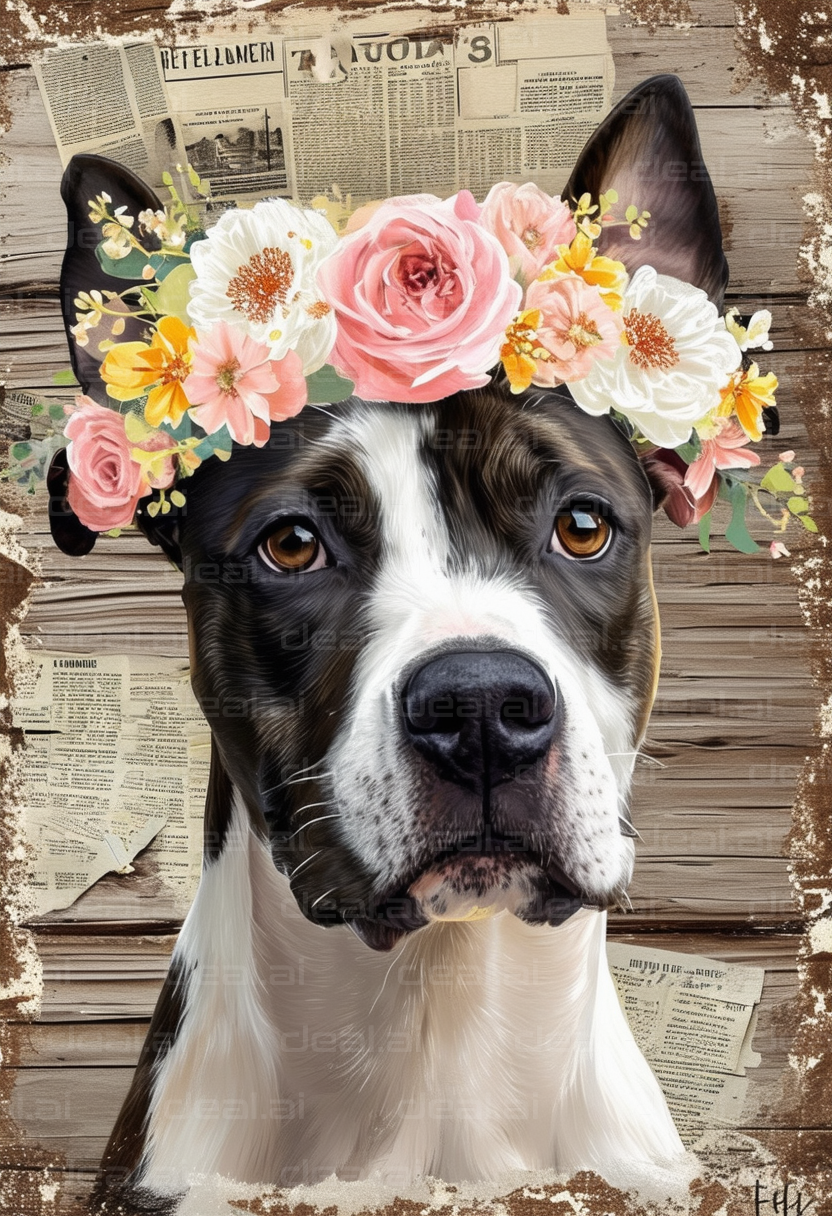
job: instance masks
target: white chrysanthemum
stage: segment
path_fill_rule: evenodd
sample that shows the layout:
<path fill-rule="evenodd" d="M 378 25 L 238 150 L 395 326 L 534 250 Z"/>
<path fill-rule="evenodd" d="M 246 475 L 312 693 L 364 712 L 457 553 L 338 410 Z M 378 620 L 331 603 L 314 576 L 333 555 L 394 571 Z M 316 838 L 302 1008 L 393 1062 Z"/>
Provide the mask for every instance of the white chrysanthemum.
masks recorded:
<path fill-rule="evenodd" d="M 651 442 L 671 449 L 689 440 L 693 424 L 721 400 L 719 390 L 742 361 L 738 345 L 726 329 L 724 321 L 703 290 L 672 277 L 658 274 L 652 267 L 643 266 L 633 275 L 625 292 L 622 312 L 626 339 L 611 360 L 596 360 L 585 378 L 569 384 L 570 392 L 579 406 L 590 414 L 601 415 L 614 409 L 625 415 Z"/>
<path fill-rule="evenodd" d="M 278 360 L 294 349 L 302 360 L 304 374 L 309 375 L 324 364 L 337 334 L 334 315 L 315 285 L 318 266 L 337 244 L 337 235 L 324 216 L 314 211 L 298 209 L 282 199 L 258 202 L 251 210 L 227 210 L 204 239 L 191 246 L 190 255 L 196 278 L 191 284 L 190 321 L 200 330 L 223 320 L 271 348 L 271 357 Z"/>

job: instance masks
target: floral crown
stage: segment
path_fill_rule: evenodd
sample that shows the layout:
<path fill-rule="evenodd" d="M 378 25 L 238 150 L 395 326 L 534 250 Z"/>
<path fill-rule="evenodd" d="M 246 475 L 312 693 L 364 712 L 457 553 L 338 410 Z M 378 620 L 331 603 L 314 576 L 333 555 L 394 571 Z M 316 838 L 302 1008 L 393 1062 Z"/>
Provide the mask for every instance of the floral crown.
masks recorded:
<path fill-rule="evenodd" d="M 775 375 L 762 373 L 746 351 L 771 349 L 769 312 L 756 312 L 744 326 L 736 308 L 721 315 L 703 290 L 642 264 L 631 276 L 625 263 L 599 253 L 599 240 L 609 225 L 625 226 L 637 242 L 652 218 L 632 205 L 616 218 L 616 192 L 566 203 L 533 185 L 496 184 L 480 206 L 467 190 L 445 200 L 426 194 L 393 198 L 351 211 L 349 198 L 316 199 L 308 209 L 277 198 L 225 212 L 208 232 L 166 173 L 170 202 L 132 215 L 103 192 L 89 202 L 89 220 L 101 230 L 96 256 L 106 275 L 132 281 L 124 290 L 80 290 L 73 339 L 82 348 L 95 341 L 109 406 L 80 394 L 66 410 L 63 434 L 13 446 L 10 476 L 33 485 L 57 447 L 67 441 L 68 505 L 88 530 L 111 533 L 131 524 L 140 502 L 151 517 L 185 503 L 177 484 L 210 457 L 229 459 L 233 444 L 263 446 L 272 423 L 294 416 L 308 403 L 334 403 L 354 393 L 365 399 L 425 403 L 487 384 L 500 361 L 514 393 L 536 386 L 566 385 L 577 406 L 592 415 L 613 414 L 638 450 L 662 467 L 666 513 L 680 526 L 699 521 L 702 547 L 709 548 L 711 506 L 721 497 L 733 506 L 726 536 L 739 550 L 755 550 L 744 519 L 750 502 L 782 533 L 790 517 L 815 532 L 792 451 L 756 480 L 760 458 L 750 447 L 774 418 Z M 128 322 L 140 325 L 141 341 L 119 341 Z M 191 190 L 207 198 L 208 188 L 188 167 Z M 781 541 L 773 540 L 772 555 L 788 552 Z"/>

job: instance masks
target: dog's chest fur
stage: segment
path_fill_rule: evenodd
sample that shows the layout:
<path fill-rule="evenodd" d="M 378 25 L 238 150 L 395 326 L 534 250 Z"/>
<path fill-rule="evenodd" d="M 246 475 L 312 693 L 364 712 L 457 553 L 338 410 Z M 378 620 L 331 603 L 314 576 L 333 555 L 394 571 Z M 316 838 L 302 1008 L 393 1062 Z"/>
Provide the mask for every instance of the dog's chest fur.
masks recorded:
<path fill-rule="evenodd" d="M 628 1176 L 638 1162 L 670 1161 L 681 1149 L 658 1087 L 628 1031 L 604 957 L 605 916 L 587 909 L 554 930 L 528 926 L 506 913 L 481 924 L 435 924 L 409 937 L 390 955 L 371 952 L 345 928 L 324 933 L 304 920 L 264 847 L 239 813 L 234 819 L 223 856 L 208 871 L 176 952 L 184 979 L 184 1012 L 176 1042 L 157 1070 L 151 1106 L 142 1181 L 157 1193 L 176 1193 L 198 1174 L 216 1171 L 246 1182 L 315 1183 L 335 1173 L 347 1180 L 379 1173 L 394 1187 L 426 1173 L 450 1180 L 496 1176 L 510 1169 L 602 1168 L 606 1176 Z"/>

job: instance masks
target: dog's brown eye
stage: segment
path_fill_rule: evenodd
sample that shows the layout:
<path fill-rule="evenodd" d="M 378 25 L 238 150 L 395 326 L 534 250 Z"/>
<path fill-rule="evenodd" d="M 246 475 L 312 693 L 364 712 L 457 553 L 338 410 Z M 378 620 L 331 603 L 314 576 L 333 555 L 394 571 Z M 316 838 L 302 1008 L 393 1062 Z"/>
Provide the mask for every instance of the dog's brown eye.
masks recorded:
<path fill-rule="evenodd" d="M 326 552 L 319 538 L 307 527 L 300 523 L 286 523 L 276 528 L 261 544 L 260 551 L 265 561 L 274 569 L 287 573 L 302 572 L 318 569 L 326 565 Z"/>
<path fill-rule="evenodd" d="M 552 542 L 552 548 L 571 558 L 591 558 L 598 557 L 607 549 L 612 537 L 612 530 L 610 522 L 589 505 L 573 504 L 557 517 Z"/>

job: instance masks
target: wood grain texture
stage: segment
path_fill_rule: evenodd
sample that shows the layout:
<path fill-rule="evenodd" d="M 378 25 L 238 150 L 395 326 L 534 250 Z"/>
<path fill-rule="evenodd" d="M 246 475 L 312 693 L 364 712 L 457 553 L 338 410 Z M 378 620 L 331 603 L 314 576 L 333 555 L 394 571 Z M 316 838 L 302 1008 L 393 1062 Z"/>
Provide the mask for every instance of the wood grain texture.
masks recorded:
<path fill-rule="evenodd" d="M 635 785 L 632 813 L 642 837 L 631 897 L 635 912 L 610 918 L 615 938 L 763 966 L 767 976 L 754 1046 L 764 1058 L 751 1083 L 744 1130 L 775 1147 L 790 1134 L 781 1121 L 795 1078 L 786 1065 L 793 1034 L 799 929 L 785 852 L 795 788 L 807 756 L 819 747 L 814 725 L 822 695 L 812 682 L 810 646 L 796 582 L 785 562 L 736 556 L 719 542 L 710 558 L 698 553 L 695 540 L 660 518 L 654 544 L 656 583 L 663 623 L 662 679 Z M 616 98 L 653 72 L 677 72 L 690 92 L 720 207 L 731 274 L 729 297 L 744 309 L 772 308 L 775 348 L 764 364 L 780 377 L 781 436 L 767 444 L 768 454 L 794 447 L 812 479 L 819 455 L 808 447 L 800 412 L 824 390 L 830 375 L 828 339 L 807 320 L 808 276 L 797 254 L 804 231 L 800 200 L 812 184 L 812 149 L 783 98 L 774 98 L 736 62 L 732 7 L 721 0 L 692 0 L 690 29 L 659 27 L 654 34 L 625 15 L 608 19 L 616 64 Z M 41 1017 L 18 1044 L 14 1113 L 26 1136 L 65 1158 L 61 1204 L 82 1201 L 129 1080 L 175 938 L 180 913 L 144 856 L 133 875 L 105 877 L 70 908 L 42 919 L 37 931 L 45 982 Z M 61 168 L 30 66 L 23 64 L 7 75 L 14 122 L 5 136 L 0 228 L 3 232 L 0 331 L 10 386 L 60 397 L 51 377 L 68 364 L 56 290 L 65 227 L 58 191 Z M 27 643 L 61 650 L 186 656 L 187 642 L 178 573 L 138 535 L 102 540 L 83 562 L 65 558 L 50 547 L 43 517 L 25 497 L 17 497 L 25 542 L 39 561 L 42 581 L 22 630 Z M 130 6 L 136 26 L 159 23 L 164 7 L 138 0 Z M 809 1131 L 832 1158 L 828 1111 L 819 1108 Z M 69 23 L 95 13 L 85 0 L 65 3 Z M 0 1166 L 18 1166 L 13 1147 L 0 1142 Z"/>

